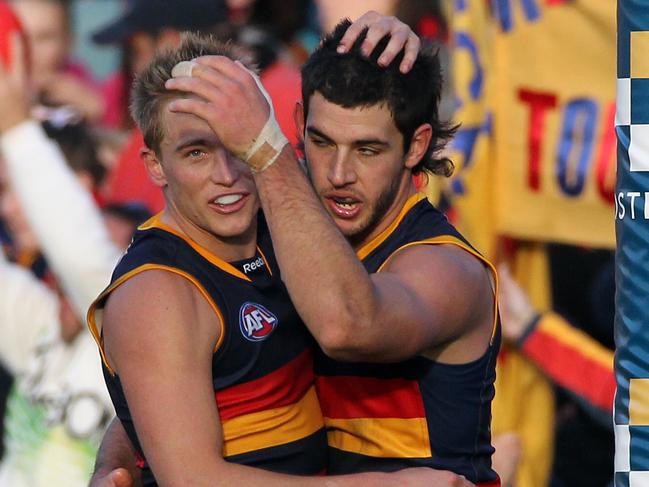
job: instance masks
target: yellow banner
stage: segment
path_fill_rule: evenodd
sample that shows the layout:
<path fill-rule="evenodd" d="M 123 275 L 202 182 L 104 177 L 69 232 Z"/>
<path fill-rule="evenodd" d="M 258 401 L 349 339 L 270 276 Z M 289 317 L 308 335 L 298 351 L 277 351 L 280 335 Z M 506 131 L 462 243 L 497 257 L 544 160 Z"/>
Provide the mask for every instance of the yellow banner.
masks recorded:
<path fill-rule="evenodd" d="M 454 31 L 454 74 L 460 106 L 456 119 L 464 124 L 456 148 L 455 159 L 460 161 L 457 179 L 451 185 L 460 214 L 459 226 L 489 252 L 494 233 L 532 240 L 560 242 L 597 247 L 614 247 L 614 189 L 616 150 L 614 127 L 615 105 L 615 2 L 611 0 L 492 0 L 490 10 L 484 0 L 456 0 L 452 20 Z"/>
<path fill-rule="evenodd" d="M 492 154 L 493 148 L 491 135 L 493 131 L 492 92 L 493 78 L 490 73 L 493 65 L 494 24 L 486 1 L 454 2 L 454 11 L 450 14 L 453 33 L 451 78 L 453 83 L 457 106 L 454 121 L 462 123 L 455 138 L 450 145 L 451 157 L 455 165 L 454 176 L 448 188 L 453 207 L 457 210 L 453 220 L 475 247 L 488 257 L 493 257 L 495 246 L 495 232 L 494 167 Z"/>

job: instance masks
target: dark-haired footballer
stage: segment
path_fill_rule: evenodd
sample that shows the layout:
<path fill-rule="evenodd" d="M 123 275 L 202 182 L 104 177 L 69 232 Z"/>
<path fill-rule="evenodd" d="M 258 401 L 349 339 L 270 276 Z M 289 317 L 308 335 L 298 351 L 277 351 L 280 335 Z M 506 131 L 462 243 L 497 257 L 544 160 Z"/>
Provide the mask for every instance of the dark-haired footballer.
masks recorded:
<path fill-rule="evenodd" d="M 203 101 L 177 100 L 169 107 L 173 112 L 194 114 L 209 123 L 227 149 L 243 158 L 252 169 L 271 234 L 277 260 L 294 305 L 326 355 L 316 360 L 318 392 L 327 427 L 330 472 L 393 471 L 415 465 L 451 470 L 482 486 L 500 486 L 497 474 L 491 469 L 490 408 L 494 393 L 495 365 L 500 341 L 494 269 L 415 188 L 412 177 L 418 174 L 451 174 L 451 162 L 439 153 L 454 130 L 438 120 L 441 77 L 437 55 L 422 51 L 409 73 L 399 72 L 399 56 L 386 69 L 377 65 L 378 54 L 389 40 L 387 35 L 368 58 L 361 53 L 362 34 L 348 53 L 338 53 L 338 44 L 350 22 L 341 23 L 311 56 L 302 70 L 304 105 L 297 110 L 297 125 L 304 138 L 308 178 L 289 146 L 279 146 L 271 131 L 272 115 L 251 75 L 240 66 L 220 57 L 202 57 L 193 75 L 168 81 L 167 87 L 201 95 Z M 228 111 L 218 108 L 229 99 Z"/>
<path fill-rule="evenodd" d="M 354 485 L 430 485 L 441 480 L 447 485 L 465 485 L 460 477 L 427 469 L 410 469 L 392 474 L 376 472 L 326 478 L 327 448 L 323 419 L 315 392 L 313 365 L 314 342 L 293 307 L 278 272 L 263 224 L 258 221 L 258 201 L 250 168 L 227 152 L 211 127 L 199 117 L 169 110 L 176 101 L 199 100 L 196 96 L 164 87 L 179 61 L 210 55 L 241 61 L 234 47 L 189 34 L 178 49 L 159 55 L 137 79 L 133 91 L 132 114 L 143 133 L 146 146 L 142 154 L 151 178 L 163 189 L 166 205 L 163 212 L 140 226 L 129 249 L 116 268 L 110 285 L 91 306 L 88 322 L 101 350 L 106 382 L 118 416 L 140 459 L 142 483 L 147 486 L 257 485 L 264 486 Z"/>
<path fill-rule="evenodd" d="M 440 152 L 456 130 L 439 120 L 438 107 L 442 85 L 439 61 L 431 51 L 421 52 L 411 71 L 405 75 L 398 71 L 398 59 L 386 70 L 372 62 L 387 39 L 382 42 L 369 60 L 360 54 L 361 36 L 350 53 L 340 57 L 335 48 L 349 23 L 341 23 L 302 68 L 303 111 L 297 124 L 304 135 L 309 178 L 321 203 L 348 241 L 328 242 L 326 251 L 311 272 L 340 267 L 349 273 L 330 272 L 325 277 L 330 295 L 318 297 L 344 312 L 317 319 L 317 300 L 310 298 L 300 279 L 288 280 L 302 264 L 286 257 L 300 242 L 285 238 L 293 231 L 273 204 L 273 190 L 279 190 L 270 173 L 268 185 L 259 184 L 261 204 L 269 211 L 273 240 L 292 299 L 326 354 L 319 354 L 316 363 L 318 394 L 328 430 L 331 473 L 379 470 L 391 471 L 415 465 L 449 469 L 480 485 L 498 485 L 499 481 L 491 466 L 490 407 L 494 392 L 495 366 L 500 340 L 495 288 L 496 271 L 413 186 L 413 176 L 421 174 L 450 176 L 454 166 Z M 332 230 L 311 211 L 314 234 Z M 349 252 L 349 243 L 363 266 L 361 270 Z M 313 251 L 324 252 L 324 247 L 314 246 Z M 335 252 L 336 244 L 347 251 Z"/>

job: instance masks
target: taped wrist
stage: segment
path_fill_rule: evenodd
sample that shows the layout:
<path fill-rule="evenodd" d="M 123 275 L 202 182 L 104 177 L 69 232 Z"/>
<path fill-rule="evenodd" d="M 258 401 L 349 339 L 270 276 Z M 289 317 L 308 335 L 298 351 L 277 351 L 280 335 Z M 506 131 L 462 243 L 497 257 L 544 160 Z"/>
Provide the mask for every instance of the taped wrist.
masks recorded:
<path fill-rule="evenodd" d="M 258 76 L 254 73 L 249 71 L 267 102 L 269 106 L 269 116 L 264 126 L 244 155 L 243 159 L 249 166 L 253 172 L 257 173 L 261 172 L 271 166 L 279 156 L 283 148 L 289 143 L 278 124 L 275 117 L 273 105 L 269 95 L 263 86 Z"/>
<path fill-rule="evenodd" d="M 287 145 L 288 141 L 282 132 L 274 116 L 271 111 L 269 118 L 261 131 L 255 139 L 243 158 L 243 159 L 249 166 L 253 172 L 261 172 L 269 167 L 276 161 L 285 145 Z"/>

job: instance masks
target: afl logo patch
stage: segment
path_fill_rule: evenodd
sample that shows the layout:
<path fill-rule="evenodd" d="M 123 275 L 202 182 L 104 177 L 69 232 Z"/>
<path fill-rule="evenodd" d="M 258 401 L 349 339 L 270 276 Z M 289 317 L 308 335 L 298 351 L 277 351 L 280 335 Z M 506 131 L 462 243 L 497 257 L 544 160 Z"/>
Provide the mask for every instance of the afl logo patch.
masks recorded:
<path fill-rule="evenodd" d="M 278 319 L 262 305 L 250 302 L 246 302 L 240 307 L 239 318 L 240 329 L 243 335 L 247 340 L 254 341 L 261 341 L 267 338 L 272 332 L 278 324 Z"/>

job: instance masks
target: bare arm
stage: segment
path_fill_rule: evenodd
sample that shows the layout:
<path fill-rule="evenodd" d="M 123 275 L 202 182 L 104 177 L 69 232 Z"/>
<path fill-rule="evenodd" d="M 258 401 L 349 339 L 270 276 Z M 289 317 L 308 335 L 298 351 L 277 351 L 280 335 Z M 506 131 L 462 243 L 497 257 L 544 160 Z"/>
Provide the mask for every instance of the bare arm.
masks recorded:
<path fill-rule="evenodd" d="M 27 88 L 29 84 L 22 54 L 23 45 L 16 36 L 12 41 L 14 64 L 9 72 L 0 65 L 0 111 L 3 115 L 0 121 L 0 145 L 7 167 L 8 174 L 30 225 L 36 235 L 49 264 L 60 280 L 73 305 L 77 317 L 84 319 L 88 306 L 107 284 L 114 266 L 121 254 L 120 250 L 111 242 L 99 210 L 90 193 L 82 186 L 66 163 L 65 158 L 56 143 L 49 139 L 38 122 L 30 118 Z"/>
<path fill-rule="evenodd" d="M 614 352 L 602 345 L 589 335 L 573 326 L 559 315 L 549 312 L 540 314 L 533 307 L 527 294 L 515 280 L 507 266 L 501 266 L 498 271 L 501 277 L 500 298 L 502 312 L 503 336 L 508 339 L 550 379 L 578 399 L 597 420 L 608 425 L 608 419 L 612 411 L 616 386 L 614 370 Z"/>

